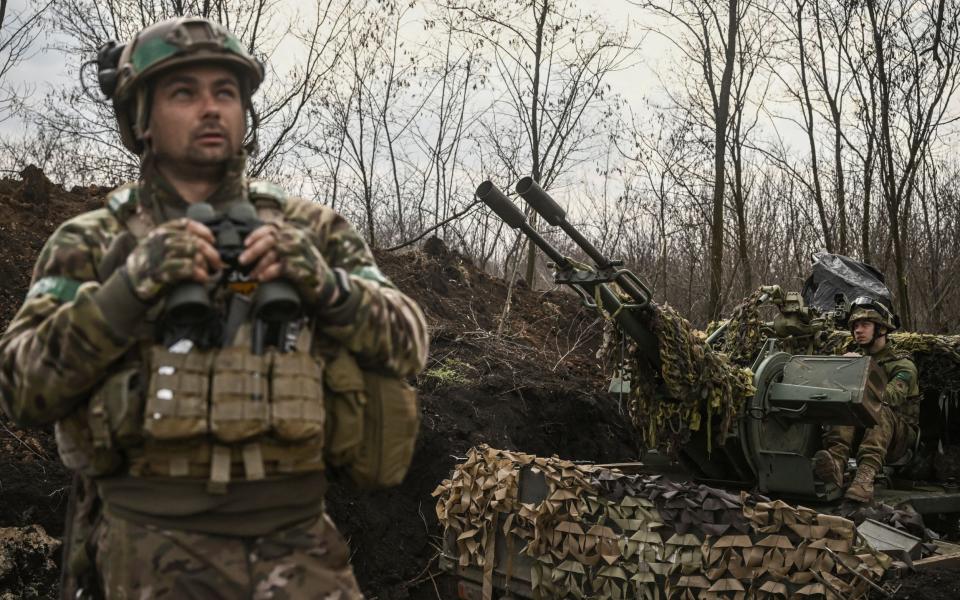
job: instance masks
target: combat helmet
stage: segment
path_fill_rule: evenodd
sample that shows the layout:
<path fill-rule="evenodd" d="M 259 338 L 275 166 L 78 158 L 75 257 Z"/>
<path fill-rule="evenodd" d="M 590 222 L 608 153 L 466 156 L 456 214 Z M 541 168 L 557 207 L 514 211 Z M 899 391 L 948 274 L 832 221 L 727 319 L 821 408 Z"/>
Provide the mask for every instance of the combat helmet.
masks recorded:
<path fill-rule="evenodd" d="M 221 25 L 204 18 L 194 17 L 179 17 L 159 22 L 142 30 L 128 43 L 121 45 L 112 40 L 100 48 L 97 59 L 99 84 L 102 92 L 112 100 L 121 138 L 125 147 L 138 155 L 144 151 L 143 137 L 149 114 L 149 98 L 147 82 L 161 72 L 173 67 L 197 63 L 220 63 L 233 69 L 240 80 L 244 102 L 251 117 L 251 128 L 255 131 L 258 119 L 249 99 L 264 79 L 264 66 L 245 49 L 240 40 Z"/>
<path fill-rule="evenodd" d="M 861 296 L 851 302 L 849 317 L 847 323 L 852 331 L 855 322 L 861 320 L 866 320 L 872 322 L 878 326 L 885 327 L 888 333 L 895 331 L 899 328 L 899 318 L 892 312 L 890 308 L 883 303 L 873 298 L 865 296 Z"/>

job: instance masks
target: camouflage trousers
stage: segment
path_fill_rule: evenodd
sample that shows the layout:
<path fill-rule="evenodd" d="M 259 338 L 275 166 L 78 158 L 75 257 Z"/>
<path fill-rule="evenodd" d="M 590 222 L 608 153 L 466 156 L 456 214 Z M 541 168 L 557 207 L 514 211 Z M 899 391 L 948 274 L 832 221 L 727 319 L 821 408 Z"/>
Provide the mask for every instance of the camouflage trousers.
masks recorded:
<path fill-rule="evenodd" d="M 107 600 L 186 599 L 295 600 L 299 599 L 358 600 L 364 599 L 350 567 L 348 546 L 327 516 L 260 538 L 237 538 L 159 529 L 104 515 L 97 534 L 96 563 L 104 596 Z"/>
<path fill-rule="evenodd" d="M 857 463 L 865 463 L 880 469 L 885 463 L 895 461 L 904 456 L 916 440 L 917 429 L 909 424 L 889 406 L 884 404 L 881 408 L 877 425 L 864 429 L 853 426 L 834 426 L 827 428 L 823 436 L 823 446 L 840 461 L 845 462 L 850 456 L 858 436 L 862 431 L 862 438 L 856 449 Z"/>

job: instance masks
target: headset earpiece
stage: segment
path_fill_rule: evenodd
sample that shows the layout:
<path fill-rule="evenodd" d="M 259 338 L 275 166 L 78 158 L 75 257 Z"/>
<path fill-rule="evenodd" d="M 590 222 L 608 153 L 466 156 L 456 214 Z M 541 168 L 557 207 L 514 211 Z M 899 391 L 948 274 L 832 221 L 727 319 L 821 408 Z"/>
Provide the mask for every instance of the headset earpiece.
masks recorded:
<path fill-rule="evenodd" d="M 99 48 L 97 56 L 98 76 L 98 82 L 101 90 L 106 97 L 112 98 L 116 89 L 118 77 L 118 68 L 119 60 L 125 46 L 120 44 L 112 39 Z"/>

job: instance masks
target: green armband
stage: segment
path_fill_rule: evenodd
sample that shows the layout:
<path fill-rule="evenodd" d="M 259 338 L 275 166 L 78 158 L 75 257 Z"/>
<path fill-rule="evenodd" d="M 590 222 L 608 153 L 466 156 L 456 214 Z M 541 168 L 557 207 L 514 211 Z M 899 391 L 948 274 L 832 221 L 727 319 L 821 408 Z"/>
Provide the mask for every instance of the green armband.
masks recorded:
<path fill-rule="evenodd" d="M 50 276 L 42 278 L 35 282 L 26 295 L 27 300 L 43 295 L 52 295 L 61 302 L 70 302 L 75 298 L 81 282 L 73 279 L 61 276 Z"/>
<path fill-rule="evenodd" d="M 351 270 L 350 274 L 357 277 L 376 282 L 380 284 L 391 288 L 395 287 L 382 271 L 375 265 L 365 265 Z"/>

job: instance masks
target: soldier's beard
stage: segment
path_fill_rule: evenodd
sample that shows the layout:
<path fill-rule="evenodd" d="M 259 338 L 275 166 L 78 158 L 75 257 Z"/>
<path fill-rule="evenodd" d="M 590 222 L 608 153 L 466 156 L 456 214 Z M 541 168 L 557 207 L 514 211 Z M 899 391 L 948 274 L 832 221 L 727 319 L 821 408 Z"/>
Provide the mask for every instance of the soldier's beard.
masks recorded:
<path fill-rule="evenodd" d="M 234 150 L 233 145 L 228 142 L 218 147 L 207 148 L 191 143 L 182 153 L 172 154 L 168 152 L 153 152 L 152 157 L 156 164 L 166 171 L 175 173 L 179 177 L 185 179 L 218 179 L 222 176 L 230 161 L 237 157 L 238 152 Z"/>
<path fill-rule="evenodd" d="M 191 167 L 210 169 L 223 169 L 230 160 L 234 157 L 235 153 L 231 152 L 230 148 L 224 147 L 218 152 L 210 152 L 205 149 L 200 149 L 191 147 L 187 152 L 183 163 Z"/>
<path fill-rule="evenodd" d="M 222 136 L 220 145 L 204 145 L 199 136 L 194 136 L 184 152 L 184 162 L 201 167 L 222 165 L 235 157 L 239 150 L 225 130 L 220 129 L 210 132 Z"/>

